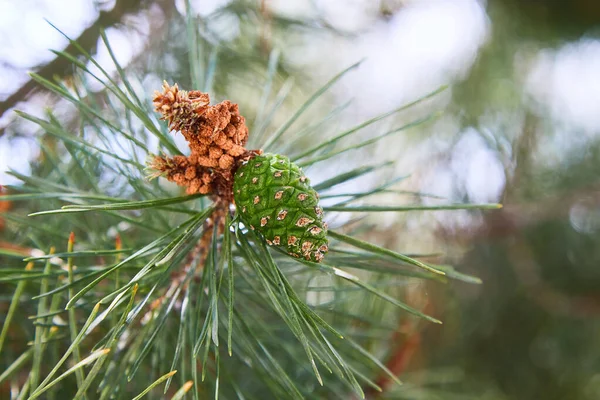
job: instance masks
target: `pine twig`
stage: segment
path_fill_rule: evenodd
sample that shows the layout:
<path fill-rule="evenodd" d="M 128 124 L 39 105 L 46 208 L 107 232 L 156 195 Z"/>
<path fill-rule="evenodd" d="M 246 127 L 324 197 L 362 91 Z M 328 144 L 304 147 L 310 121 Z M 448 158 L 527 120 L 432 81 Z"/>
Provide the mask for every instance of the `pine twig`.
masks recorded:
<path fill-rule="evenodd" d="M 100 37 L 102 30 L 119 24 L 127 14 L 134 12 L 140 8 L 140 0 L 117 0 L 114 7 L 109 11 L 102 11 L 94 23 L 83 31 L 74 41 L 91 54 L 95 53 L 98 41 Z M 64 57 L 57 56 L 55 59 L 41 67 L 35 72 L 46 80 L 51 80 L 55 77 L 64 78 L 71 75 L 72 67 L 72 62 Z M 18 103 L 27 100 L 33 92 L 41 88 L 35 80 L 30 78 L 18 89 L 0 103 L 0 118 L 6 112 L 11 109 Z M 78 52 L 75 43 L 71 43 L 63 49 L 63 53 L 75 54 Z M 4 131 L 0 129 L 0 137 Z"/>

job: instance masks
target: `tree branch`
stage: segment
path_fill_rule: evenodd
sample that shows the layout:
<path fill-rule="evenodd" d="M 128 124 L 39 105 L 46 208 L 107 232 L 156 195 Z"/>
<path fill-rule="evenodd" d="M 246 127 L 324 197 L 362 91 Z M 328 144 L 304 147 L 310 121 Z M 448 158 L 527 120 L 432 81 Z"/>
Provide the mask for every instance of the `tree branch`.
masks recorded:
<path fill-rule="evenodd" d="M 82 32 L 80 36 L 75 40 L 78 44 L 91 54 L 95 53 L 101 30 L 105 28 L 115 26 L 122 20 L 125 15 L 136 11 L 143 8 L 143 3 L 138 0 L 117 0 L 112 10 L 100 12 L 99 16 L 93 24 Z M 33 79 L 29 79 L 26 83 L 0 103 L 0 118 L 4 113 L 13 108 L 16 104 L 29 98 L 33 92 L 40 88 Z M 36 73 L 42 77 L 50 80 L 57 76 L 63 78 L 70 75 L 72 64 L 70 61 L 62 57 L 58 57 L 41 67 Z M 78 52 L 74 44 L 71 43 L 62 50 L 71 54 L 77 54 Z"/>

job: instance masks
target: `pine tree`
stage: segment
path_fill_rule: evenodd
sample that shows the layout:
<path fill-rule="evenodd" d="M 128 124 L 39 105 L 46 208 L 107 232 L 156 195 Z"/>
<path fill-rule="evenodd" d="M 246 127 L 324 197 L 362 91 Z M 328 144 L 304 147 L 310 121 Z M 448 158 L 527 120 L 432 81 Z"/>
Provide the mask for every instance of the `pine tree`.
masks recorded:
<path fill-rule="evenodd" d="M 498 204 L 465 204 L 397 206 L 378 205 L 376 195 L 389 191 L 400 177 L 342 196 L 331 188 L 389 167 L 388 161 L 358 166 L 325 180 L 311 170 L 312 186 L 301 169 L 320 163 L 335 163 L 338 155 L 366 146 L 431 119 L 426 118 L 354 144 L 347 141 L 360 130 L 432 96 L 440 91 L 341 132 L 324 134 L 328 120 L 337 117 L 336 108 L 311 123 L 293 129 L 330 88 L 356 64 L 338 74 L 306 100 L 290 117 L 272 130 L 273 122 L 286 117 L 279 100 L 269 101 L 277 69 L 277 52 L 273 52 L 266 70 L 262 108 L 249 129 L 232 93 L 229 100 L 210 105 L 210 91 L 219 75 L 219 58 L 214 51 L 200 54 L 196 49 L 208 45 L 191 33 L 188 44 L 193 67 L 204 66 L 202 74 L 192 70 L 191 92 L 167 85 L 155 96 L 117 63 L 117 78 L 104 70 L 81 46 L 77 54 L 59 53 L 77 69 L 71 82 L 51 81 L 34 74 L 32 78 L 76 108 L 76 121 L 64 121 L 49 109 L 44 119 L 19 111 L 20 117 L 39 125 L 43 157 L 30 176 L 13 173 L 23 184 L 10 187 L 1 200 L 15 204 L 13 211 L 4 214 L 15 249 L 2 251 L 0 283 L 8 305 L 0 338 L 2 372 L 0 383 L 10 385 L 21 399 L 48 398 L 191 398 L 359 398 L 381 390 L 380 375 L 399 385 L 400 381 L 383 363 L 390 323 L 416 317 L 426 324 L 441 321 L 401 301 L 404 284 L 416 278 L 452 284 L 453 279 L 477 283 L 477 278 L 462 274 L 451 267 L 426 262 L 426 255 L 398 253 L 367 241 L 371 227 L 359 218 L 365 213 L 498 208 Z M 242 176 L 246 165 L 277 168 L 280 160 L 285 167 L 281 171 L 306 186 L 293 198 L 281 193 L 286 209 L 273 208 L 275 214 L 258 214 L 262 195 L 276 197 L 283 186 L 258 174 Z M 348 223 L 325 225 L 332 213 L 352 213 L 358 216 Z M 291 225 L 273 225 L 283 211 L 296 213 Z M 181 133 L 187 140 L 190 152 L 183 155 L 173 138 Z M 256 179 L 257 189 L 250 198 L 240 193 Z M 101 83 L 105 89 L 95 93 L 89 86 L 90 79 Z M 301 236 L 298 248 L 286 247 L 292 237 Z M 318 239 L 318 246 L 307 240 L 312 229 Z M 315 293 L 323 293 L 324 300 L 307 302 Z M 166 181 L 185 187 L 186 195 Z M 101 75 L 91 72 L 89 65 L 97 67 Z M 332 205 L 317 205 L 326 198 Z"/>

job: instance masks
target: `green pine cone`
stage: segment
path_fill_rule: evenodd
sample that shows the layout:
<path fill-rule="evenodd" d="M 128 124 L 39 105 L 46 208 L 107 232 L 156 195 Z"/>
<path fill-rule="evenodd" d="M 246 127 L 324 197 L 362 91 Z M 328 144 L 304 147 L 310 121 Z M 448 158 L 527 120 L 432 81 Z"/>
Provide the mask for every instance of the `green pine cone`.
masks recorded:
<path fill-rule="evenodd" d="M 318 194 L 310 185 L 309 181 L 300 168 L 284 156 L 273 154 L 263 154 L 252 158 L 239 167 L 234 178 L 234 198 L 237 210 L 243 223 L 263 236 L 268 244 L 278 246 L 286 250 L 290 256 L 301 257 L 314 262 L 320 262 L 328 250 L 327 226 L 323 219 L 322 209 L 318 205 Z"/>

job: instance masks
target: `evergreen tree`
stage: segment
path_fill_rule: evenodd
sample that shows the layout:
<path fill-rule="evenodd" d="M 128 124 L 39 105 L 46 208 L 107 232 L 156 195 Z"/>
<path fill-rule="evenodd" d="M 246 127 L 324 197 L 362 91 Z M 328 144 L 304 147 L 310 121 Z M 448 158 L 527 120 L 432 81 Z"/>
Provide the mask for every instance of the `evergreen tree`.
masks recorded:
<path fill-rule="evenodd" d="M 195 30 L 198 21 L 188 17 L 186 46 L 169 49 L 189 53 L 191 70 L 169 75 L 191 85 L 189 93 L 167 84 L 154 98 L 136 69 L 122 68 L 114 59 L 117 76 L 110 75 L 76 40 L 69 44 L 73 52 L 56 52 L 75 69 L 68 82 L 32 74 L 32 79 L 73 107 L 72 117 L 65 119 L 49 108 L 44 119 L 19 111 L 21 117 L 38 125 L 42 155 L 30 176 L 12 172 L 23 183 L 9 187 L 0 204 L 14 203 L 13 211 L 2 215 L 8 224 L 7 239 L 15 247 L 2 249 L 1 292 L 9 294 L 0 340 L 2 371 L 0 381 L 20 398 L 202 398 L 337 398 L 375 393 L 398 379 L 381 361 L 389 342 L 382 340 L 400 322 L 420 318 L 425 324 L 441 321 L 400 300 L 408 281 L 422 279 L 445 283 L 453 279 L 474 283 L 479 281 L 450 267 L 427 262 L 427 254 L 402 254 L 368 242 L 371 226 L 360 219 L 362 213 L 498 208 L 494 205 L 383 206 L 377 203 L 377 194 L 389 192 L 400 179 L 395 177 L 352 193 L 334 193 L 330 189 L 392 165 L 384 159 L 369 165 L 357 165 L 329 179 L 319 179 L 318 170 L 310 170 L 313 186 L 301 170 L 322 162 L 335 163 L 338 155 L 370 145 L 430 119 L 425 118 L 357 143 L 347 141 L 357 132 L 437 93 L 345 130 L 323 135 L 340 108 L 319 115 L 315 108 L 329 88 L 356 65 L 335 76 L 288 116 L 282 105 L 291 86 L 283 84 L 274 99 L 272 93 L 283 72 L 273 50 L 267 63 L 250 59 L 246 65 L 261 68 L 264 77 L 248 129 L 232 92 L 228 101 L 210 105 L 209 92 L 227 86 L 227 59 L 241 54 L 212 44 Z M 278 198 L 283 206 L 260 215 L 261 196 Z M 355 219 L 326 225 L 328 213 L 356 213 Z M 181 151 L 173 138 L 182 133 L 190 149 Z M 264 162 L 270 167 L 261 175 L 247 168 L 261 169 Z M 186 196 L 167 179 L 187 188 Z M 100 36 L 112 55 L 110 43 L 101 31 Z M 158 63 L 153 74 L 166 78 Z M 91 81 L 102 84 L 101 91 L 91 89 Z M 235 193 L 255 189 L 250 197 Z M 373 203 L 357 205 L 358 199 Z"/>

